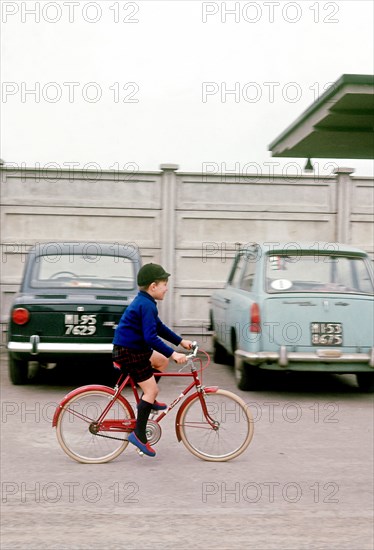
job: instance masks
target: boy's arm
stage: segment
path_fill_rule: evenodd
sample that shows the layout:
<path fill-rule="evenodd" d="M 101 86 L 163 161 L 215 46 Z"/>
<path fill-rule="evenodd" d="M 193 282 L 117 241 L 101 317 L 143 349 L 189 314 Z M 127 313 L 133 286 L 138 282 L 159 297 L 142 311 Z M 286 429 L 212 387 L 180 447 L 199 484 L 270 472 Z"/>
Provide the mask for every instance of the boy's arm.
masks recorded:
<path fill-rule="evenodd" d="M 158 335 L 170 342 L 176 345 L 180 345 L 189 351 L 192 347 L 193 343 L 189 340 L 185 340 L 180 336 L 175 333 L 168 327 L 161 322 L 158 317 L 157 326 L 157 331 Z M 183 364 L 188 360 L 185 354 L 173 351 L 171 358 L 179 364 Z"/>
<path fill-rule="evenodd" d="M 177 346 L 183 339 L 174 333 L 164 325 L 163 326 L 168 330 L 165 332 L 161 330 L 162 334 L 158 333 L 159 325 L 159 320 L 157 315 L 157 311 L 150 308 L 144 308 L 142 311 L 142 322 L 144 339 L 149 346 L 163 355 L 168 358 L 174 353 L 173 349 L 162 341 L 159 335 Z M 168 337 L 172 338 L 170 341 Z"/>
<path fill-rule="evenodd" d="M 161 321 L 158 317 L 157 326 L 157 333 L 160 337 L 165 339 L 169 342 L 173 343 L 175 345 L 179 345 L 182 341 L 182 337 L 177 334 L 171 330 L 171 329 L 161 322 Z"/>

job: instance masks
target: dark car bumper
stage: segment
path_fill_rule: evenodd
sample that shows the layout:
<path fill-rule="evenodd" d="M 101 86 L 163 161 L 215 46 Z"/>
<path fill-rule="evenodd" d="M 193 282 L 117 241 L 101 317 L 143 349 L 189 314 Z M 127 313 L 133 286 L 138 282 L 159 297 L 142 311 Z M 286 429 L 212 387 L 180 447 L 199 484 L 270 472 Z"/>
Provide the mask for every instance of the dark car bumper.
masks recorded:
<path fill-rule="evenodd" d="M 57 354 L 55 355 L 90 353 L 95 353 L 108 354 L 112 352 L 112 343 L 75 343 L 71 342 L 67 343 L 40 342 L 40 338 L 37 336 L 31 336 L 30 341 L 26 342 L 12 341 L 8 342 L 7 348 L 10 353 L 21 354 L 29 354 L 32 356 L 36 356 L 44 354 L 50 355 Z"/>

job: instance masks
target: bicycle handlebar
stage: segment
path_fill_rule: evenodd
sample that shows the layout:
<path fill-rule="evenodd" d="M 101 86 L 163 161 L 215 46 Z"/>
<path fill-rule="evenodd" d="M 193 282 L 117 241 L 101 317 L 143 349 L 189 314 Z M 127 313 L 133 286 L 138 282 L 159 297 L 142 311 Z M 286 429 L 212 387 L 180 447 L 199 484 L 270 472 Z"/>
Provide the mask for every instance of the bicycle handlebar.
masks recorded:
<path fill-rule="evenodd" d="M 198 345 L 196 341 L 195 341 L 193 342 L 192 343 L 192 353 L 186 356 L 188 361 L 189 360 L 194 358 L 198 355 L 197 354 L 199 348 Z"/>
<path fill-rule="evenodd" d="M 209 366 L 210 362 L 210 358 L 208 353 L 203 350 L 200 350 L 200 354 L 201 353 L 205 356 L 206 360 L 204 365 L 203 366 L 201 358 L 197 358 L 197 354 L 199 350 L 199 347 L 196 341 L 192 341 L 192 353 L 186 355 L 186 362 L 179 371 L 180 372 L 189 365 L 192 360 L 196 359 L 199 363 L 200 361 L 200 369 L 196 369 L 201 372 L 207 368 Z"/>

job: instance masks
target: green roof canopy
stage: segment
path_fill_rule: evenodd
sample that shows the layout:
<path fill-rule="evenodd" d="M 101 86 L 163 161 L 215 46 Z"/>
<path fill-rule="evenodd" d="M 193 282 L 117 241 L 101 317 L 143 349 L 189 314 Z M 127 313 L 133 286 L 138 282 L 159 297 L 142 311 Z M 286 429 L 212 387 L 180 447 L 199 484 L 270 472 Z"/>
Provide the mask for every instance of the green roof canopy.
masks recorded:
<path fill-rule="evenodd" d="M 354 159 L 374 159 L 374 75 L 342 75 L 330 88 L 307 109 L 303 114 L 269 145 L 273 157 L 335 158 Z"/>

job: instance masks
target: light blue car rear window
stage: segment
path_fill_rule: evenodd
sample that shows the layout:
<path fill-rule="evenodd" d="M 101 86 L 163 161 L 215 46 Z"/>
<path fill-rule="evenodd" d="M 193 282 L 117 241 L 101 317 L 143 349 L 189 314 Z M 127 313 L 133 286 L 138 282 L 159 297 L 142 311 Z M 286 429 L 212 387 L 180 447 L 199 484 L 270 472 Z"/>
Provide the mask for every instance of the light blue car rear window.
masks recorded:
<path fill-rule="evenodd" d="M 273 293 L 286 292 L 301 292 L 352 293 L 373 294 L 373 280 L 369 270 L 368 262 L 363 257 L 353 257 L 341 255 L 324 255 L 310 254 L 306 255 L 298 254 L 269 254 L 266 261 L 266 281 L 265 285 L 267 292 Z"/>

